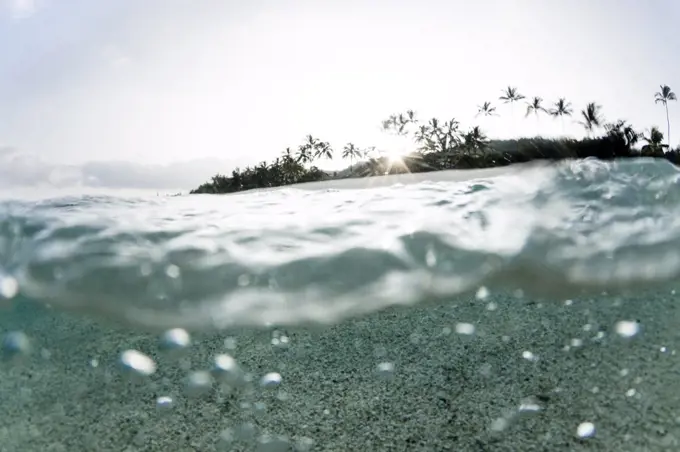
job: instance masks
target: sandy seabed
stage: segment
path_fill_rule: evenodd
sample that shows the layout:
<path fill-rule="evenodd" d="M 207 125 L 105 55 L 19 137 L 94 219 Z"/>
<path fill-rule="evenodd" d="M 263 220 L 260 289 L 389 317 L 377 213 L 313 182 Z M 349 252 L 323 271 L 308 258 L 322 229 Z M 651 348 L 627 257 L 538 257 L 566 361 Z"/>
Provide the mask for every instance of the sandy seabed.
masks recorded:
<path fill-rule="evenodd" d="M 158 347 L 158 335 L 128 329 L 18 301 L 1 313 L 0 324 L 3 332 L 21 330 L 31 339 L 31 354 L 1 362 L 0 379 L 3 413 L 0 419 L 0 451 L 246 451 L 562 451 L 643 451 L 680 450 L 680 369 L 678 297 L 669 291 L 634 295 L 541 302 L 497 293 L 482 300 L 471 297 L 454 299 L 445 304 L 385 311 L 324 328 L 228 331 L 218 334 L 192 334 L 193 343 L 181 360 L 164 355 Z M 252 385 L 231 393 L 216 386 L 204 394 L 190 395 L 185 388 L 189 371 L 210 369 L 213 356 L 230 352 L 253 377 Z M 147 378 L 136 382 L 125 377 L 118 362 L 122 350 L 137 349 L 155 358 L 158 370 Z M 639 322 L 639 332 L 632 337 L 621 337 L 614 326 L 622 320 Z M 283 380 L 275 388 L 261 388 L 259 378 L 270 372 L 279 372 Z M 576 428 L 586 421 L 595 425 L 595 436 L 579 439 Z M 172 397 L 172 407 L 158 408 L 157 397 Z"/>

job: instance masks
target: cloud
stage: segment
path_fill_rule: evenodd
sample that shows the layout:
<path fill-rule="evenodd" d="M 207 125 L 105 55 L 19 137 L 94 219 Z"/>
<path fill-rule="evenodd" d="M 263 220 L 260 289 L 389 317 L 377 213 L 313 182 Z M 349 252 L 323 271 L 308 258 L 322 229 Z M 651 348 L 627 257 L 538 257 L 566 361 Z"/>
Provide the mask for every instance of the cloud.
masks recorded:
<path fill-rule="evenodd" d="M 123 161 L 95 161 L 77 165 L 60 164 L 49 162 L 34 154 L 25 153 L 10 147 L 0 147 L 0 188 L 21 188 L 44 187 L 67 188 L 77 187 L 86 188 L 141 189 L 159 189 L 188 190 L 196 187 L 220 171 L 225 172 L 234 166 L 231 162 L 215 158 L 198 159 L 164 165 L 147 165 Z"/>
<path fill-rule="evenodd" d="M 7 0 L 7 6 L 9 10 L 11 17 L 16 20 L 26 19 L 32 16 L 36 13 L 38 9 L 38 5 L 36 0 Z"/>

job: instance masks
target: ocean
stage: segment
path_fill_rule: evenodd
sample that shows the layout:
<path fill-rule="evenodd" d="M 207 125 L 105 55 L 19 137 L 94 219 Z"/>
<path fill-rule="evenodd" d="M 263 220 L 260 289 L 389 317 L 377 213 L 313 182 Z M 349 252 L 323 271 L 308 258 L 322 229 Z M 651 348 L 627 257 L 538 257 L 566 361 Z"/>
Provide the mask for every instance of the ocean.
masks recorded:
<path fill-rule="evenodd" d="M 676 370 L 673 325 L 676 280 L 680 274 L 680 172 L 668 162 L 645 159 L 606 162 L 588 159 L 469 172 L 447 172 L 321 183 L 225 195 L 155 196 L 114 193 L 20 196 L 5 192 L 0 203 L 0 299 L 5 307 L 1 327 L 5 335 L 2 391 L 9 414 L 0 423 L 5 440 L 0 450 L 385 450 L 675 450 L 679 403 L 666 398 L 663 391 L 679 388 L 669 377 Z M 248 363 L 253 371 L 237 388 L 218 379 L 213 360 L 223 354 Z M 668 411 L 647 424 L 629 413 L 631 402 L 650 409 L 654 400 Z M 656 375 L 645 357 L 652 353 L 668 355 L 667 374 Z M 437 372 L 457 359 L 476 370 L 456 370 L 457 378 L 446 379 Z M 449 413 L 457 410 L 467 422 L 442 425 L 442 413 L 426 414 L 436 406 Z M 556 388 L 571 394 L 558 411 L 546 408 Z M 610 362 L 598 387 L 591 372 L 596 360 Z M 613 394 L 606 391 L 613 376 L 631 379 Z M 582 406 L 598 394 L 610 405 Z M 540 380 L 541 391 L 523 387 L 531 377 Z M 524 430 L 505 428 L 526 415 Z M 168 358 L 167 348 L 183 350 L 180 358 Z M 630 404 L 616 412 L 611 398 Z M 373 415 L 352 415 L 370 404 Z M 653 433 L 638 435 L 628 421 Z M 233 395 L 233 412 L 220 411 Z M 653 341 L 643 334 L 650 329 L 661 336 Z M 299 386 L 279 389 L 292 378 Z M 418 397 L 402 407 L 400 397 Z M 654 379 L 654 390 L 640 388 Z M 463 378 L 470 388 L 460 393 Z"/>

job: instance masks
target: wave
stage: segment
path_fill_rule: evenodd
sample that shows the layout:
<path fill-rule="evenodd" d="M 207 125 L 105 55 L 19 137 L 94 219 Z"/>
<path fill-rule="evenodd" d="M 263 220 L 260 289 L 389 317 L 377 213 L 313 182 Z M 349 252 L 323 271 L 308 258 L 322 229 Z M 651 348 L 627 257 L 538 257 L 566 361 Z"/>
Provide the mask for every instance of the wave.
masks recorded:
<path fill-rule="evenodd" d="M 63 309 L 73 309 L 149 328 L 182 327 L 193 330 L 276 324 L 328 323 L 394 306 L 446 300 L 454 296 L 475 294 L 482 288 L 493 291 L 520 291 L 528 296 L 561 299 L 592 293 L 637 290 L 672 283 L 680 274 L 680 197 L 678 169 L 664 160 L 642 159 L 606 162 L 590 159 L 545 165 L 513 167 L 492 175 L 461 180 L 462 171 L 428 178 L 416 183 L 357 189 L 306 190 L 304 186 L 229 196 L 150 197 L 80 196 L 36 201 L 8 200 L 0 203 L 0 287 L 12 287 L 6 281 L 16 281 L 21 297 Z"/>

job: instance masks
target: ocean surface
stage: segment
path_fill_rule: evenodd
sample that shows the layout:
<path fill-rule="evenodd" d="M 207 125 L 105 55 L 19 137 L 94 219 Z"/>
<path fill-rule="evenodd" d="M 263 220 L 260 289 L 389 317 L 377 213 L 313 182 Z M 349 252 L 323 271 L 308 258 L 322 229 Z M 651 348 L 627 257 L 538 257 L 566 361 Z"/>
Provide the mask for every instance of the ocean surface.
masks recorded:
<path fill-rule="evenodd" d="M 143 328 L 207 330 L 242 326 L 332 323 L 396 305 L 436 303 L 457 295 L 511 290 L 520 295 L 558 300 L 585 294 L 614 293 L 662 286 L 680 277 L 680 172 L 667 162 L 641 159 L 610 162 L 590 160 L 512 167 L 491 174 L 456 172 L 419 175 L 415 183 L 403 178 L 377 184 L 379 178 L 350 182 L 342 188 L 321 184 L 226 195 L 155 196 L 82 195 L 56 196 L 49 192 L 37 197 L 13 199 L 6 191 L 0 205 L 0 293 L 6 298 L 18 296 L 51 306 L 101 316 Z"/>

